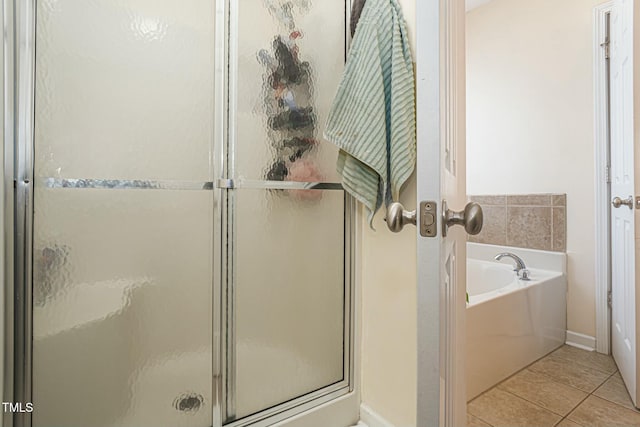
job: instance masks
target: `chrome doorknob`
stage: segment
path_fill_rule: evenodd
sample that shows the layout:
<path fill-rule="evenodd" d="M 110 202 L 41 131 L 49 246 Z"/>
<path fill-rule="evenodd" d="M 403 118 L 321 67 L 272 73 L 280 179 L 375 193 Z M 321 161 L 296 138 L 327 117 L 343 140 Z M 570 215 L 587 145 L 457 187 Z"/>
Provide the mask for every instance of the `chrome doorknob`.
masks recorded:
<path fill-rule="evenodd" d="M 483 225 L 483 211 L 481 206 L 476 203 L 468 203 L 463 211 L 458 212 L 449 210 L 445 200 L 443 203 L 443 236 L 447 237 L 448 228 L 455 225 L 459 225 L 464 226 L 466 232 L 471 235 L 476 235 L 481 232 Z"/>
<path fill-rule="evenodd" d="M 614 208 L 619 208 L 623 205 L 627 206 L 630 208 L 628 209 L 633 209 L 633 198 L 634 197 L 630 196 L 628 198 L 623 200 L 619 197 L 615 197 L 612 201 L 612 204 Z"/>
<path fill-rule="evenodd" d="M 386 217 L 385 220 L 389 229 L 393 232 L 396 233 L 400 232 L 404 227 L 405 225 L 409 224 L 416 225 L 417 222 L 416 217 L 416 211 L 406 211 L 402 204 L 398 203 L 392 203 L 387 209 Z"/>

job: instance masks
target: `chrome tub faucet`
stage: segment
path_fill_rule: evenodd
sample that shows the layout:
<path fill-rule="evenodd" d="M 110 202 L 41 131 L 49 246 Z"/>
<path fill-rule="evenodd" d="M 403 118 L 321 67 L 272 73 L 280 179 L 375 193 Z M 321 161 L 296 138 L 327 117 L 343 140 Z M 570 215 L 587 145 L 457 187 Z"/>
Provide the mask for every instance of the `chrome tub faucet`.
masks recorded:
<path fill-rule="evenodd" d="M 511 258 L 515 262 L 516 266 L 514 270 L 517 274 L 518 278 L 522 280 L 527 281 L 531 280 L 530 277 L 530 272 L 527 268 L 523 260 L 518 256 L 512 253 L 506 252 L 505 253 L 501 253 L 495 256 L 494 260 L 499 261 L 504 258 Z"/>

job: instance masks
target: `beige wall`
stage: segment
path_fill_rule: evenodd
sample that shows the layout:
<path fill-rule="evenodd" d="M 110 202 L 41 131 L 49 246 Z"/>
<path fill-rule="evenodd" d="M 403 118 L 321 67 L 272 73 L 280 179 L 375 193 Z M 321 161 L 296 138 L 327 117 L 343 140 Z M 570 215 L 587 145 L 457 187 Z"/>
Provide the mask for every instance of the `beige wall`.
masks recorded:
<path fill-rule="evenodd" d="M 495 0 L 468 13 L 467 18 L 468 123 L 467 136 L 468 174 L 468 194 L 567 193 L 567 242 L 569 286 L 568 293 L 568 330 L 591 336 L 595 335 L 594 227 L 594 173 L 592 19 L 593 9 L 601 0 Z"/>
<path fill-rule="evenodd" d="M 416 426 L 416 339 L 417 335 L 416 312 L 416 238 L 415 229 L 408 229 L 397 235 L 390 233 L 383 219 L 384 213 L 379 211 L 375 221 L 376 232 L 369 229 L 365 216 L 360 211 L 361 237 L 361 249 L 360 253 L 362 297 L 362 402 L 397 427 Z M 411 35 L 412 46 L 415 46 L 415 0 L 400 0 Z M 401 201 L 407 209 L 416 209 L 416 181 L 412 178 L 403 193 Z"/>
<path fill-rule="evenodd" d="M 362 227 L 361 255 L 362 317 L 362 402 L 397 427 L 415 426 L 416 404 L 416 340 L 417 334 L 416 311 L 416 239 L 415 230 L 407 229 L 396 235 L 389 232 L 383 219 L 384 213 L 378 213 L 375 222 L 376 232 L 369 230 L 365 215 L 360 215 Z M 416 192 L 415 179 L 411 180 L 401 200 L 407 209 L 415 209 Z"/>

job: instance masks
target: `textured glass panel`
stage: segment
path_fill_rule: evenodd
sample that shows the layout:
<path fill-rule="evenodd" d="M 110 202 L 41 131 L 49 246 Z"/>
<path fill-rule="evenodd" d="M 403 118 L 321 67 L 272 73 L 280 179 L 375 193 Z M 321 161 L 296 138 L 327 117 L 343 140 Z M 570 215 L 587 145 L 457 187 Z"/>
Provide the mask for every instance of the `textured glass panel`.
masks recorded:
<path fill-rule="evenodd" d="M 37 4 L 36 55 L 35 150 L 33 356 L 34 427 L 111 427 L 174 426 L 209 427 L 212 422 L 212 342 L 211 319 L 213 199 L 210 191 L 51 189 L 39 187 L 44 178 L 63 179 L 188 181 L 193 182 L 212 181 L 211 154 L 213 123 L 214 2 L 198 0 L 38 0 Z"/>
<path fill-rule="evenodd" d="M 344 293 L 344 195 L 343 191 L 277 191 L 239 190 L 235 192 L 236 206 L 235 290 L 236 294 L 236 417 L 240 418 L 342 380 L 344 369 L 343 363 Z"/>
<path fill-rule="evenodd" d="M 345 0 L 325 0 L 312 2 L 308 0 L 243 0 L 236 3 L 239 10 L 237 37 L 237 103 L 233 106 L 236 116 L 234 126 L 236 133 L 236 178 L 303 181 L 337 181 L 335 166 L 337 152 L 336 147 L 322 139 L 322 133 L 331 103 L 337 89 L 344 63 L 345 35 Z"/>
<path fill-rule="evenodd" d="M 212 135 L 214 68 L 214 1 L 192 0 L 37 0 L 36 65 L 36 172 L 38 177 L 122 179 L 210 180 L 210 158 Z"/>
<path fill-rule="evenodd" d="M 210 426 L 212 398 L 211 372 L 212 192 L 200 191 L 53 189 L 39 188 L 35 193 L 33 384 L 33 425 L 37 427 L 75 427 Z"/>

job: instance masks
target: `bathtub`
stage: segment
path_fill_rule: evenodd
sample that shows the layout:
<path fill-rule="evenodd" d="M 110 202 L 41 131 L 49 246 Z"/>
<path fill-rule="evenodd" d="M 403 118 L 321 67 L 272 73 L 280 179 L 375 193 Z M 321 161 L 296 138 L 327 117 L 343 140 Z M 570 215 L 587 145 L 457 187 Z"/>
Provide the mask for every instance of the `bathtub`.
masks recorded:
<path fill-rule="evenodd" d="M 566 336 L 566 254 L 558 253 L 469 243 L 467 261 L 467 287 L 469 298 L 466 313 L 467 324 L 466 356 L 467 401 L 472 399 L 518 371 L 564 344 Z M 507 258 L 498 263 L 492 257 L 501 252 L 511 252 L 521 257 L 531 272 L 532 281 L 520 281 L 513 270 L 513 262 Z"/>

